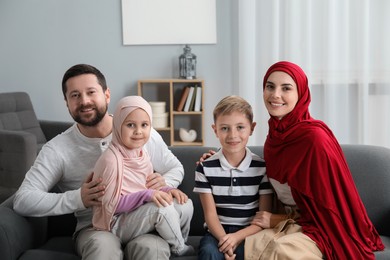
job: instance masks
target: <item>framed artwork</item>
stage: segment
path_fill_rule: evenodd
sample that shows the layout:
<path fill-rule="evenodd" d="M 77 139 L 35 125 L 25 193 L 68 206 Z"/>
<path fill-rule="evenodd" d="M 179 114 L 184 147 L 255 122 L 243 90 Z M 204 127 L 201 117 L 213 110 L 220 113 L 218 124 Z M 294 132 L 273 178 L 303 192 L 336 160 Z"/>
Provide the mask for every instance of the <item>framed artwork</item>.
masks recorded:
<path fill-rule="evenodd" d="M 122 19 L 123 41 L 123 45 L 142 45 L 165 44 L 216 44 L 217 40 L 216 33 L 216 0 L 122 0 Z"/>

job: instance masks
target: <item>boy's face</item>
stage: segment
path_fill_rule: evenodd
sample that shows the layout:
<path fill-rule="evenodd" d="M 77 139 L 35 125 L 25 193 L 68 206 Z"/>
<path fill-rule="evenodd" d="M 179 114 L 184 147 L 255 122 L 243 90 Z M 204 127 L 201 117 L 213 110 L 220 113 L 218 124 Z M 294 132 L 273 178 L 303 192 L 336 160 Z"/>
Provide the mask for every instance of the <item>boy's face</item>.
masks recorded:
<path fill-rule="evenodd" d="M 220 115 L 216 118 L 216 122 L 212 126 L 216 135 L 219 140 L 225 155 L 237 153 L 244 152 L 245 156 L 245 148 L 248 142 L 249 137 L 252 135 L 256 123 L 250 123 L 249 119 L 242 113 L 235 112 L 225 115 Z"/>
<path fill-rule="evenodd" d="M 148 140 L 150 136 L 151 126 L 149 115 L 142 109 L 138 108 L 131 112 L 126 118 L 123 123 L 121 127 L 121 138 L 124 145 L 129 149 L 134 149 L 142 147 Z"/>

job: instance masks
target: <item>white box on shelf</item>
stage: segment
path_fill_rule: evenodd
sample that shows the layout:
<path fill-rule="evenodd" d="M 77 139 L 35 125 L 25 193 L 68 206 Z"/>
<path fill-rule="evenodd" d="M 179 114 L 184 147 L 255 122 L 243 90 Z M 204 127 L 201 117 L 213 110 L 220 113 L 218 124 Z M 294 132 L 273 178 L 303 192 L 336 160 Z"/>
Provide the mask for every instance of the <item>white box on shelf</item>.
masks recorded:
<path fill-rule="evenodd" d="M 151 106 L 153 115 L 160 115 L 165 113 L 166 111 L 166 102 L 149 102 L 150 106 Z"/>
<path fill-rule="evenodd" d="M 153 128 L 164 128 L 168 127 L 168 113 L 156 114 L 153 113 L 153 115 L 152 124 Z"/>

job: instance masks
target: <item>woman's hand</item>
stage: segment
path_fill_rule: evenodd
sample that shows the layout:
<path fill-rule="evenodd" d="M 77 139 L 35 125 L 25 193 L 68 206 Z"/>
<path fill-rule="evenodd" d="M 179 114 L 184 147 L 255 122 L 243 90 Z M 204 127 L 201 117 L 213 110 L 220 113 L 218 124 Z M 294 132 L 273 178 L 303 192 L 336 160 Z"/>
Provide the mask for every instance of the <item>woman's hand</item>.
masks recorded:
<path fill-rule="evenodd" d="M 217 152 L 213 150 L 209 150 L 208 153 L 204 153 L 200 158 L 199 161 L 196 162 L 197 165 L 213 155 L 214 154 Z"/>
<path fill-rule="evenodd" d="M 183 204 L 187 202 L 188 200 L 188 196 L 180 190 L 178 189 L 173 189 L 168 192 L 172 197 L 176 199 L 179 204 Z"/>
<path fill-rule="evenodd" d="M 251 224 L 256 225 L 262 228 L 270 228 L 271 226 L 271 219 L 272 213 L 265 211 L 260 211 L 258 212 L 257 212 L 251 223 Z"/>

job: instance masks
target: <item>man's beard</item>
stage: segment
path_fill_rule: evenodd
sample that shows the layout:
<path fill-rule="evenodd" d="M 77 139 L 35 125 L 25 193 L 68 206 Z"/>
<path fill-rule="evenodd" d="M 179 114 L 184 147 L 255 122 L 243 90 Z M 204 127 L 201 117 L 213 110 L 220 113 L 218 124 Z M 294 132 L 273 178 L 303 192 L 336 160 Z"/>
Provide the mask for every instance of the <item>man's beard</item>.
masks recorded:
<path fill-rule="evenodd" d="M 96 126 L 104 117 L 108 109 L 107 103 L 104 107 L 94 107 L 96 112 L 95 116 L 93 118 L 89 119 L 86 120 L 82 118 L 78 112 L 80 110 L 81 110 L 86 107 L 82 107 L 78 108 L 77 113 L 73 114 L 71 113 L 72 118 L 78 123 L 84 126 L 90 126 L 88 127 Z"/>

